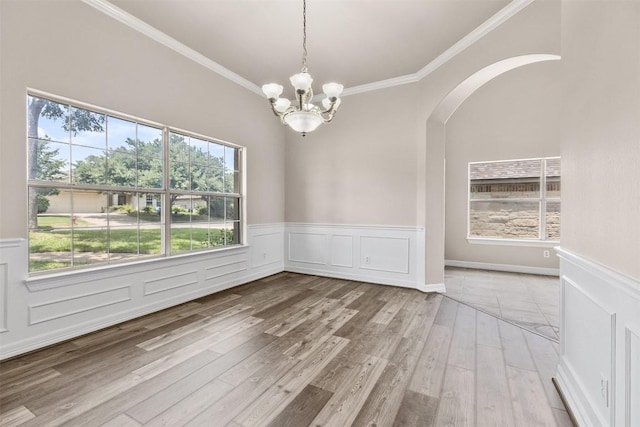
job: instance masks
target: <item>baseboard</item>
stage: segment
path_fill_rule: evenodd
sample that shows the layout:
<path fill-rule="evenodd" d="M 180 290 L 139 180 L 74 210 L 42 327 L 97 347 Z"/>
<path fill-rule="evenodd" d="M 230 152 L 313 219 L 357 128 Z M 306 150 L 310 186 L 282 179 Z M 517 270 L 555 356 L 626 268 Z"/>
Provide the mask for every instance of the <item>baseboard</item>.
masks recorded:
<path fill-rule="evenodd" d="M 572 409 L 570 404 L 568 403 L 567 398 L 564 393 L 558 382 L 557 378 L 554 375 L 551 379 L 554 386 L 565 408 L 573 426 L 579 426 L 578 422 Z"/>
<path fill-rule="evenodd" d="M 286 272 L 296 273 L 341 279 L 370 283 L 395 286 L 407 288 L 416 289 L 416 284 L 410 281 L 394 280 L 372 275 L 370 276 L 343 272 L 339 272 L 328 270 L 318 269 L 288 265 L 284 267 Z"/>
<path fill-rule="evenodd" d="M 429 293 L 431 292 L 446 293 L 446 288 L 444 283 L 440 283 L 436 284 L 419 284 L 417 285 L 417 289 L 422 292 Z"/>
<path fill-rule="evenodd" d="M 465 261 L 453 260 L 445 260 L 445 266 L 465 268 L 485 270 L 510 272 L 554 276 L 559 276 L 560 271 L 556 268 L 549 268 L 514 265 L 489 263 Z"/>
<path fill-rule="evenodd" d="M 555 378 L 554 383 L 560 392 L 563 402 L 568 410 L 572 415 L 573 420 L 577 426 L 584 427 L 597 427 L 607 425 L 606 420 L 601 420 L 592 422 L 590 421 L 599 419 L 594 413 L 583 405 L 583 402 L 589 402 L 575 376 L 571 373 L 571 369 L 566 366 L 561 359 L 557 368 L 557 372 Z"/>

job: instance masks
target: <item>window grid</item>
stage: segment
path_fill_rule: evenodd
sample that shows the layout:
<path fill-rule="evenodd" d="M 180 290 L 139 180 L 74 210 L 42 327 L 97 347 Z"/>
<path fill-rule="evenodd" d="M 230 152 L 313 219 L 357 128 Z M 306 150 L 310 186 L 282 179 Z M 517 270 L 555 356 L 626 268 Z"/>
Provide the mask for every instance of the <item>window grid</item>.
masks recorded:
<path fill-rule="evenodd" d="M 559 162 L 560 157 L 548 158 L 483 162 L 470 162 L 468 166 L 468 184 L 467 239 L 529 240 L 534 241 L 557 241 L 559 238 L 549 238 L 550 227 L 547 223 L 548 209 L 549 204 L 560 204 L 560 196 L 549 196 L 548 192 L 560 192 L 559 169 L 558 163 L 558 181 L 548 181 L 548 162 Z M 473 207 L 474 203 L 478 204 L 482 203 L 487 204 L 493 203 L 525 206 L 533 203 L 537 203 L 537 237 L 511 235 L 511 236 L 486 234 L 480 233 L 474 234 L 473 230 L 474 226 L 473 222 L 477 219 Z M 474 179 L 472 169 L 479 166 L 485 169 L 498 165 L 505 165 L 511 164 L 517 166 L 538 161 L 540 165 L 539 174 L 533 175 L 523 174 L 521 170 L 514 169 L 513 174 L 504 171 L 498 174 L 503 176 L 485 176 L 483 180 L 478 177 Z M 493 196 L 494 193 L 529 193 L 528 197 L 514 197 L 503 195 Z M 521 182 L 524 175 L 540 180 L 537 182 Z M 503 217 L 494 213 L 498 221 L 506 221 Z M 490 197 L 479 197 L 483 193 L 491 193 Z M 536 192 L 538 196 L 531 196 Z"/>
<path fill-rule="evenodd" d="M 136 260 L 146 256 L 164 256 L 241 244 L 241 208 L 242 149 L 221 141 L 64 99 L 30 91 L 27 97 L 29 167 L 27 180 L 30 195 L 29 234 L 30 272 L 76 269 L 87 263 L 91 266 Z M 170 137 L 173 133 L 198 140 L 205 147 L 217 146 L 223 155 L 223 159 L 213 160 L 207 155 L 192 164 L 189 156 L 189 184 L 193 178 L 190 171 L 206 171 L 211 162 L 217 161 L 221 167 L 222 184 L 213 191 L 193 191 L 191 184 L 184 190 L 171 188 Z M 214 202 L 222 206 L 222 226 L 211 227 L 210 217 L 199 214 L 211 211 L 202 207 Z M 172 248 L 172 231 L 181 227 L 189 229 L 188 247 Z M 173 217 L 173 202 L 182 196 L 189 201 L 189 207 Z M 225 184 L 227 155 L 234 159 L 230 186 Z M 34 119 L 31 109 L 36 102 L 46 105 Z M 227 205 L 234 206 L 236 216 L 227 218 Z M 195 234 L 207 237 L 199 245 L 194 243 Z M 154 249 L 144 248 L 151 234 Z M 199 200 L 200 211 L 194 211 L 194 199 Z M 128 126 L 128 137 L 118 136 Z M 46 168 L 56 165 L 56 174 Z M 61 240 L 56 247 L 51 237 Z M 115 208 L 124 210 L 125 214 L 115 212 Z M 44 214 L 53 207 L 54 214 Z M 39 214 L 33 215 L 37 203 Z M 211 244 L 214 234 L 216 244 Z"/>

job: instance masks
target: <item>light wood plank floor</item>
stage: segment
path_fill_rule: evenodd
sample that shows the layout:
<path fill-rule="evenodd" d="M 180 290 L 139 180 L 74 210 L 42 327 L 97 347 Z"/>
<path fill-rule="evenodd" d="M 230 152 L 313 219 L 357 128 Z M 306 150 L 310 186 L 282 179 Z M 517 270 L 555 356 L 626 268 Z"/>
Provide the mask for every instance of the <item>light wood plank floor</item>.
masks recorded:
<path fill-rule="evenodd" d="M 0 427 L 9 426 L 317 426 L 571 426 L 570 420 L 551 382 L 557 360 L 557 344 L 439 294 L 424 294 L 414 290 L 289 273 L 282 273 L 0 363 Z"/>
<path fill-rule="evenodd" d="M 558 276 L 547 276 L 506 272 L 447 267 L 445 271 L 445 282 L 447 290 L 447 296 L 470 305 L 480 310 L 516 324 L 521 327 L 535 332 L 557 342 L 559 341 L 560 309 L 560 282 Z"/>

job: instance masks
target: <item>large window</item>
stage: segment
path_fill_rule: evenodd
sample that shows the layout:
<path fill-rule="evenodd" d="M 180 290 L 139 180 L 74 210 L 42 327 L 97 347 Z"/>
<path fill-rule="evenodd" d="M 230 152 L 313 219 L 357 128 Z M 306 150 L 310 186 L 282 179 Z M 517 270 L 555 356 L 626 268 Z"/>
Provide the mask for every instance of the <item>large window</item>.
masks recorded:
<path fill-rule="evenodd" d="M 469 163 L 469 210 L 468 237 L 482 239 L 558 241 L 560 237 L 560 158 L 554 158 Z"/>
<path fill-rule="evenodd" d="M 168 128 L 164 126 L 36 95 L 28 95 L 28 208 L 30 272 L 47 271 L 113 263 L 241 244 L 241 149 L 219 141 Z"/>

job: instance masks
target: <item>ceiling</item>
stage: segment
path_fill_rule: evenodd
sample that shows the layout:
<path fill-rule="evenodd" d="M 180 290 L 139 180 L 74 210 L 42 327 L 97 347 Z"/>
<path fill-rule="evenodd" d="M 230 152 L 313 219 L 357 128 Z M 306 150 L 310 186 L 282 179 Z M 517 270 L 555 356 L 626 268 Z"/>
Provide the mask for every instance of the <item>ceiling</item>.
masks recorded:
<path fill-rule="evenodd" d="M 352 87 L 416 73 L 456 43 L 509 4 L 509 0 L 307 0 L 307 29 L 308 67 L 317 91 L 322 83 L 333 81 Z M 108 0 L 112 4 L 260 87 L 263 83 L 276 82 L 289 88 L 288 77 L 300 71 L 302 50 L 302 0 Z"/>

